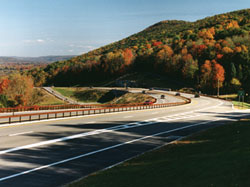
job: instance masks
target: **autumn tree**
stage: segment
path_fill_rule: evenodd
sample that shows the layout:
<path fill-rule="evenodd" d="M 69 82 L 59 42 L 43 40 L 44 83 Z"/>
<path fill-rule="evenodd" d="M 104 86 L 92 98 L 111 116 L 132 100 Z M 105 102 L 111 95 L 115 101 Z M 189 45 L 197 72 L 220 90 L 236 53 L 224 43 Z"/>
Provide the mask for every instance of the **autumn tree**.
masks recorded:
<path fill-rule="evenodd" d="M 214 60 L 212 60 L 212 65 L 213 69 L 212 71 L 213 75 L 212 79 L 213 77 L 213 87 L 216 88 L 219 86 L 220 87 L 224 86 L 223 85 L 224 79 L 225 81 L 225 75 L 224 77 L 225 71 L 222 65 L 221 65 Z"/>
<path fill-rule="evenodd" d="M 4 79 L 3 77 L 1 81 L 0 79 L 0 94 L 4 93 L 3 92 L 8 86 L 10 82 L 10 81 L 6 76 Z"/>
<path fill-rule="evenodd" d="M 209 85 L 212 75 L 212 65 L 210 60 L 206 60 L 204 64 L 201 67 L 201 75 L 200 82 L 202 87 L 210 86 Z"/>
<path fill-rule="evenodd" d="M 174 52 L 173 51 L 171 47 L 166 45 L 164 45 L 161 50 L 157 53 L 156 57 L 156 61 L 157 63 L 155 64 L 157 68 L 159 68 L 165 72 L 170 72 L 171 70 L 171 66 L 172 68 L 171 63 L 171 58 Z"/>
<path fill-rule="evenodd" d="M 27 105 L 29 104 L 29 100 L 32 96 L 33 88 L 33 82 L 32 78 L 29 77 L 24 75 L 18 74 L 13 74 L 9 76 L 9 82 L 8 87 L 3 90 L 3 94 L 7 96 L 9 100 L 10 100 L 14 101 L 14 105 Z"/>
<path fill-rule="evenodd" d="M 198 70 L 198 64 L 197 60 L 194 60 L 191 54 L 188 54 L 183 56 L 183 60 L 184 64 L 183 63 L 182 73 L 185 78 L 194 79 L 195 77 L 195 75 Z"/>
<path fill-rule="evenodd" d="M 132 50 L 127 48 L 123 51 L 124 62 L 125 66 L 129 66 L 133 61 L 134 60 L 134 56 Z"/>

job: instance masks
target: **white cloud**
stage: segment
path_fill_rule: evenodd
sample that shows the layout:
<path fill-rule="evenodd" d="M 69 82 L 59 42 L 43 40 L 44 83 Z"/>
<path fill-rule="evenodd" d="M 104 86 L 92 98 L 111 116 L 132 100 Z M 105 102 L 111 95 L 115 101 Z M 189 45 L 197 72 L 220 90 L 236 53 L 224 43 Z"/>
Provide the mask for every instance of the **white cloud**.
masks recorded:
<path fill-rule="evenodd" d="M 44 43 L 46 41 L 42 39 L 37 39 L 36 42 L 40 43 Z"/>
<path fill-rule="evenodd" d="M 28 40 L 23 40 L 24 43 L 33 44 L 41 43 L 39 44 L 43 43 L 50 42 L 54 41 L 50 39 L 50 40 L 41 39 L 39 38 L 40 39 Z"/>

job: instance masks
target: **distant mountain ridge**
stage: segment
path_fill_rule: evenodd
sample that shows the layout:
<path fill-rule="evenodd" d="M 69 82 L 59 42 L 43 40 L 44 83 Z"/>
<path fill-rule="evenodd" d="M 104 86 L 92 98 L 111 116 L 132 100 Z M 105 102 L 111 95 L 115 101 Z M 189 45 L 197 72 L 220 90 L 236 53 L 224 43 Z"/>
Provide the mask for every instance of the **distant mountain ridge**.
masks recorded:
<path fill-rule="evenodd" d="M 69 55 L 67 56 L 48 56 L 32 57 L 24 57 L 8 56 L 0 56 L 0 63 L 50 63 L 58 61 L 62 61 L 70 59 L 76 56 L 72 55 Z"/>

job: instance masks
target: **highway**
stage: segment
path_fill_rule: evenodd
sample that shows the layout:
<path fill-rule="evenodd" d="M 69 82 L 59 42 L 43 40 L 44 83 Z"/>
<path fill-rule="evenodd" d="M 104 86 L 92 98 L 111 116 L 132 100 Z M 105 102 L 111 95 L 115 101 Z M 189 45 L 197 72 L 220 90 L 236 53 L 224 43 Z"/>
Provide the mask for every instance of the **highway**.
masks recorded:
<path fill-rule="evenodd" d="M 61 119 L 50 121 L 46 121 L 34 122 L 20 125 L 0 127 L 0 186 L 58 186 L 66 184 L 79 178 L 114 165 L 135 156 L 196 132 L 230 122 L 246 116 L 250 115 L 248 110 L 242 111 L 234 110 L 230 102 L 204 97 L 194 98 L 193 95 L 183 94 L 183 95 L 192 99 L 191 104 L 165 108 L 126 112 L 104 114 L 76 117 L 68 119 Z"/>

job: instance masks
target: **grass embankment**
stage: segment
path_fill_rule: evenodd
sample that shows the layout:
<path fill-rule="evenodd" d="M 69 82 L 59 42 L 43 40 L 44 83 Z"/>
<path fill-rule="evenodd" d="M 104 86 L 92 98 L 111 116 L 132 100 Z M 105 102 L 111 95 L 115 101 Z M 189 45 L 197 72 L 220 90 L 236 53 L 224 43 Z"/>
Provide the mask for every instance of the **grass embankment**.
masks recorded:
<path fill-rule="evenodd" d="M 243 102 L 233 101 L 234 106 L 239 109 L 250 109 L 250 104 L 248 103 Z"/>
<path fill-rule="evenodd" d="M 53 89 L 55 90 L 64 96 L 80 102 L 98 102 L 98 100 L 104 96 L 108 91 L 109 90 L 99 90 L 95 89 L 79 88 L 61 87 L 54 87 Z"/>
<path fill-rule="evenodd" d="M 106 186 L 111 187 L 128 187 L 177 186 L 188 186 L 192 187 L 199 186 L 250 186 L 250 169 L 250 141 L 249 137 L 250 131 L 250 119 L 211 129 L 192 136 L 154 151 L 145 154 L 108 170 L 96 173 L 84 179 L 69 185 L 69 187 L 100 187 Z"/>
<path fill-rule="evenodd" d="M 154 98 L 150 96 L 145 94 L 135 93 L 127 93 L 118 98 L 113 100 L 112 102 L 111 100 L 111 103 L 116 104 L 122 104 L 139 103 L 144 103 L 146 101 L 152 101 L 153 103 L 154 99 Z"/>
<path fill-rule="evenodd" d="M 155 99 L 154 98 L 148 95 L 137 93 L 128 93 L 127 91 L 123 90 L 104 90 L 100 89 L 80 88 L 74 88 L 58 87 L 54 89 L 63 95 L 77 101 L 82 102 L 89 103 L 87 102 L 106 103 L 118 104 L 137 103 L 142 103 L 146 101 L 147 100 L 153 101 Z"/>
<path fill-rule="evenodd" d="M 65 102 L 59 99 L 45 91 L 41 89 L 39 89 L 39 90 L 43 96 L 42 97 L 41 101 L 38 103 L 36 104 L 40 106 L 49 105 L 59 105 L 66 104 Z"/>
<path fill-rule="evenodd" d="M 236 94 L 232 94 L 228 95 L 221 95 L 220 98 L 225 99 L 232 100 L 233 105 L 234 103 L 235 108 L 240 109 L 250 109 L 250 103 L 243 102 L 239 102 L 238 99 L 238 95 Z"/>

